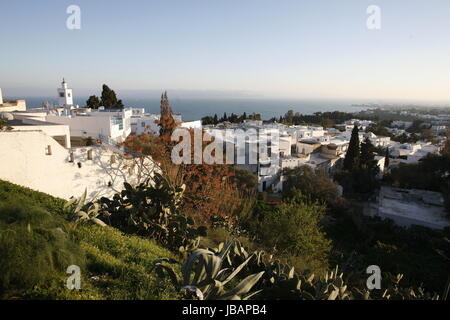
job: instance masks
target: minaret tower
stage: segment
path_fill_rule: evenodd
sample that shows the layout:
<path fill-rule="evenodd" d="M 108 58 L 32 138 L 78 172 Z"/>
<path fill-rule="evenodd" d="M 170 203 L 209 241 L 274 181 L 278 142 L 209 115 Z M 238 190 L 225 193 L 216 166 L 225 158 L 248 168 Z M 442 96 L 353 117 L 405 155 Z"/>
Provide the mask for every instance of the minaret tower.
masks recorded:
<path fill-rule="evenodd" d="M 72 89 L 68 88 L 67 83 L 66 84 L 64 77 L 63 80 L 61 88 L 58 88 L 58 93 L 59 101 L 58 99 L 59 105 L 60 106 L 72 106 L 73 104 L 73 98 Z"/>

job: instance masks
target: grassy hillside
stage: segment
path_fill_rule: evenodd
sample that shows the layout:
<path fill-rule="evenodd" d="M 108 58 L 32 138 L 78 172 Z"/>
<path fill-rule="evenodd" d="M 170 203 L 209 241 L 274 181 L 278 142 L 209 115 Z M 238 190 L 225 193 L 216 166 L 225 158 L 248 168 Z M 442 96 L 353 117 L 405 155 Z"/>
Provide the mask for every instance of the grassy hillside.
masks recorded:
<path fill-rule="evenodd" d="M 147 273 L 152 261 L 160 257 L 173 257 L 172 253 L 151 241 L 134 236 L 128 236 L 113 228 L 82 224 L 76 226 L 67 220 L 62 211 L 64 200 L 57 198 L 0 180 L 0 299 L 177 299 L 177 294 L 169 288 L 171 287 L 157 281 L 154 276 Z M 66 281 L 69 276 L 65 271 L 70 264 L 80 265 L 82 278 L 80 290 L 70 290 L 66 288 Z"/>

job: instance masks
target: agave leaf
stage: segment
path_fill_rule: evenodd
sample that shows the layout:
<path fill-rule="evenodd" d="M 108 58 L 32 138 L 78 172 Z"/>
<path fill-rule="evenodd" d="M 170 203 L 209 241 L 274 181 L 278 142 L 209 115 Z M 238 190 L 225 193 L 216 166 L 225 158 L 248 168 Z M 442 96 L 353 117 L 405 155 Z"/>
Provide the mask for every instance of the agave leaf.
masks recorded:
<path fill-rule="evenodd" d="M 295 269 L 296 268 L 292 267 L 289 272 L 288 277 L 288 279 L 292 279 L 294 277 Z"/>
<path fill-rule="evenodd" d="M 76 220 L 79 220 L 89 219 L 89 217 L 87 213 L 83 211 L 77 211 L 75 215 L 80 218 Z"/>
<path fill-rule="evenodd" d="M 227 242 L 227 243 L 224 247 L 220 252 L 218 256 L 222 259 L 224 259 L 224 258 L 228 253 L 233 244 L 233 242 L 229 241 L 231 242 Z"/>
<path fill-rule="evenodd" d="M 158 263 L 155 268 L 160 271 L 165 270 L 169 276 L 169 277 L 171 280 L 173 285 L 177 288 L 181 287 L 180 286 L 180 282 L 177 275 L 176 274 L 172 267 L 166 265 L 162 263 Z"/>
<path fill-rule="evenodd" d="M 66 210 L 75 203 L 77 199 L 75 197 L 71 197 L 68 201 L 67 200 L 63 207 L 64 210 Z"/>
<path fill-rule="evenodd" d="M 328 297 L 328 300 L 334 300 L 338 297 L 339 291 L 339 289 L 335 289 L 335 291 L 334 289 Z"/>
<path fill-rule="evenodd" d="M 184 284 L 189 285 L 191 273 L 194 265 L 198 260 L 200 256 L 204 254 L 207 255 L 213 255 L 213 252 L 210 251 L 205 249 L 197 249 L 192 252 L 188 258 L 188 260 L 184 263 L 182 267 L 183 281 Z"/>
<path fill-rule="evenodd" d="M 253 257 L 253 255 L 250 256 L 250 257 L 246 259 L 243 263 L 234 270 L 223 282 L 224 285 L 234 278 L 244 267 Z"/>
<path fill-rule="evenodd" d="M 242 300 L 248 300 L 252 297 L 258 294 L 264 290 L 259 290 L 257 291 L 256 291 L 244 297 Z"/>
<path fill-rule="evenodd" d="M 256 274 L 254 274 L 249 276 L 244 279 L 233 289 L 221 297 L 223 299 L 231 299 L 232 297 L 239 296 L 243 295 L 249 292 L 256 283 L 257 283 L 264 273 L 264 271 L 261 272 Z"/>
<path fill-rule="evenodd" d="M 91 218 L 90 220 L 99 225 L 103 227 L 105 227 L 108 225 L 105 223 L 101 220 L 97 218 Z"/>
<path fill-rule="evenodd" d="M 216 278 L 217 274 L 220 270 L 222 263 L 222 259 L 214 255 L 209 255 L 208 258 L 206 265 L 206 268 L 207 276 L 212 279 Z"/>
<path fill-rule="evenodd" d="M 87 188 L 86 188 L 80 199 L 77 204 L 76 209 L 75 207 L 75 212 L 77 212 L 81 210 L 84 205 L 86 199 L 87 193 Z"/>

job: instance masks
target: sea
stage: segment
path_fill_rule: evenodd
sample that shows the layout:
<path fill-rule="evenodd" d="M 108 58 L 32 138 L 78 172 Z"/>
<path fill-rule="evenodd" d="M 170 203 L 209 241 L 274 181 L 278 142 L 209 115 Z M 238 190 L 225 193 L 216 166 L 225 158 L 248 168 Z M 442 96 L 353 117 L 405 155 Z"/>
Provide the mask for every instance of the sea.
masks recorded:
<path fill-rule="evenodd" d="M 179 98 L 169 99 L 173 112 L 182 115 L 183 120 L 187 121 L 192 120 L 198 120 L 206 116 L 214 116 L 216 113 L 220 119 L 226 111 L 228 116 L 232 113 L 239 114 L 246 112 L 248 115 L 254 113 L 259 114 L 265 120 L 283 115 L 289 110 L 303 114 L 312 114 L 316 112 L 336 111 L 349 112 L 357 112 L 369 108 L 366 106 L 359 106 L 355 105 L 355 101 L 308 100 L 268 99 L 255 99 L 251 98 L 235 99 L 183 99 Z M 149 98 L 123 98 L 124 107 L 144 108 L 147 113 L 159 113 L 160 107 L 160 100 Z M 44 100 L 56 104 L 56 99 L 53 97 L 25 97 L 27 108 L 36 108 L 41 107 Z M 74 105 L 85 106 L 87 97 L 74 99 Z"/>

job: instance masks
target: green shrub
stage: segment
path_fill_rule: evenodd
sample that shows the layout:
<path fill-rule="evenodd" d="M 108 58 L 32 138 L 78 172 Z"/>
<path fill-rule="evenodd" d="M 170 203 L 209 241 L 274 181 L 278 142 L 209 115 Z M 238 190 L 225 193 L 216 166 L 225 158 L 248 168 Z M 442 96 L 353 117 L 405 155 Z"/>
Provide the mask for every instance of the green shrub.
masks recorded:
<path fill-rule="evenodd" d="M 325 233 L 321 229 L 319 223 L 325 213 L 325 206 L 315 203 L 309 203 L 299 192 L 295 197 L 284 203 L 264 212 L 262 222 L 259 229 L 259 236 L 263 243 L 268 247 L 275 248 L 279 254 L 294 257 L 301 258 L 303 265 L 303 271 L 309 271 L 316 272 L 328 267 L 328 256 L 331 246 L 331 242 L 325 237 Z"/>

